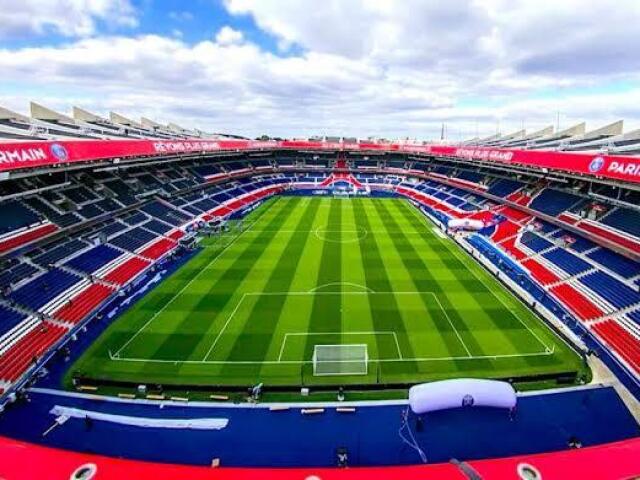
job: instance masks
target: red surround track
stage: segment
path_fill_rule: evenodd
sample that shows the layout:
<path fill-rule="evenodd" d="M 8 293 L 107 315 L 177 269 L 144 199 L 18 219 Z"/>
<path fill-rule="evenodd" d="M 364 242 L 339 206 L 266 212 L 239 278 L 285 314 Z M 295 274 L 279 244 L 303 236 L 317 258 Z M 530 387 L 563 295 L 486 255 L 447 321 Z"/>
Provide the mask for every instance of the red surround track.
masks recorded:
<path fill-rule="evenodd" d="M 34 479 L 67 480 L 75 469 L 84 464 L 92 463 L 97 466 L 96 480 L 105 479 L 135 479 L 244 480 L 266 479 L 293 480 L 317 479 L 322 480 L 377 480 L 382 479 L 427 480 L 465 480 L 466 478 L 454 464 L 438 464 L 422 466 L 338 469 L 283 469 L 213 468 L 151 463 L 125 460 L 48 448 L 0 437 L 0 461 L 0 477 L 4 480 L 29 480 Z M 640 471 L 640 438 L 594 447 L 544 454 L 468 462 L 470 466 L 485 480 L 518 478 L 516 472 L 519 464 L 524 463 L 532 465 L 541 473 L 544 480 L 564 480 L 576 478 L 608 480 L 629 478 Z"/>

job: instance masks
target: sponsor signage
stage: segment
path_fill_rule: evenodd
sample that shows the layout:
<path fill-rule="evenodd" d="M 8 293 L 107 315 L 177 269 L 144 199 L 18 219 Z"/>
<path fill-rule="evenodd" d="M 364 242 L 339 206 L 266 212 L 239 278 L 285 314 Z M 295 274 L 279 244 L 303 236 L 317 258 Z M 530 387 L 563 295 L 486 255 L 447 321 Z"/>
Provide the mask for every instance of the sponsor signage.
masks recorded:
<path fill-rule="evenodd" d="M 597 155 L 580 153 L 463 147 L 440 145 L 421 145 L 364 143 L 349 144 L 303 141 L 199 140 L 169 140 L 165 141 L 139 140 L 91 140 L 85 141 L 53 141 L 0 143 L 0 172 L 26 168 L 56 166 L 67 163 L 114 159 L 188 153 L 282 149 L 317 150 L 346 150 L 396 152 L 462 158 L 470 161 L 491 162 L 516 165 L 595 176 L 631 182 L 640 183 L 640 157 Z"/>

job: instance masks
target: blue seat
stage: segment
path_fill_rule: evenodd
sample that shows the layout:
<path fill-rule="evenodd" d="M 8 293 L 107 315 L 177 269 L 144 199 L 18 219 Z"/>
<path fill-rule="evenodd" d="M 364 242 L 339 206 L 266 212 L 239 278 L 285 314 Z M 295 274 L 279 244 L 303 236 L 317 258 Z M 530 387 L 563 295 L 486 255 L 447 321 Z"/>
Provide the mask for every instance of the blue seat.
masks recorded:
<path fill-rule="evenodd" d="M 612 212 L 605 216 L 601 221 L 602 223 L 626 232 L 640 238 L 640 212 L 626 208 L 618 207 Z"/>
<path fill-rule="evenodd" d="M 561 213 L 569 209 L 570 207 L 583 200 L 583 198 L 570 193 L 547 188 L 540 193 L 530 204 L 530 208 L 534 209 L 552 216 L 556 216 Z"/>
<path fill-rule="evenodd" d="M 640 274 L 640 264 L 634 261 L 612 251 L 602 248 L 600 248 L 588 254 L 588 257 L 612 271 L 626 278 L 630 278 Z"/>
<path fill-rule="evenodd" d="M 99 245 L 70 260 L 65 265 L 80 271 L 90 274 L 112 261 L 121 255 L 121 252 L 107 245 Z"/>
<path fill-rule="evenodd" d="M 55 298 L 80 280 L 77 276 L 55 268 L 37 277 L 10 294 L 10 298 L 21 304 L 36 310 Z"/>
<path fill-rule="evenodd" d="M 571 275 L 576 275 L 588 270 L 593 267 L 587 262 L 565 250 L 560 248 L 557 248 L 546 253 L 542 256 L 563 270 Z"/>
<path fill-rule="evenodd" d="M 581 282 L 603 298 L 608 301 L 617 308 L 624 308 L 640 302 L 640 294 L 628 286 L 609 275 L 601 271 L 597 271 L 580 279 Z"/>
<path fill-rule="evenodd" d="M 540 252 L 544 250 L 553 246 L 553 244 L 549 241 L 532 232 L 526 231 L 521 235 L 521 243 L 529 248 L 535 252 Z"/>
<path fill-rule="evenodd" d="M 8 232 L 40 222 L 42 218 L 20 203 L 16 201 L 0 202 L 0 233 Z"/>
<path fill-rule="evenodd" d="M 27 318 L 27 315 L 18 312 L 2 305 L 0 305 L 0 336 L 5 334 L 18 325 Z"/>

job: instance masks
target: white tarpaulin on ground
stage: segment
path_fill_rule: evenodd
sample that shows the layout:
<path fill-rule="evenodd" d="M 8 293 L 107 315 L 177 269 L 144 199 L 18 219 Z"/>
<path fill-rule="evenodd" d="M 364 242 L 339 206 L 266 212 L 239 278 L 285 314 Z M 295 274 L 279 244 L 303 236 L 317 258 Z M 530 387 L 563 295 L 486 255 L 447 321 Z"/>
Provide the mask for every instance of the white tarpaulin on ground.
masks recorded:
<path fill-rule="evenodd" d="M 229 420 L 225 418 L 187 418 L 181 419 L 161 418 L 139 417 L 110 414 L 57 405 L 52 408 L 50 413 L 57 416 L 84 419 L 88 418 L 95 421 L 102 421 L 119 424 L 133 426 L 151 428 L 189 429 L 206 430 L 219 430 L 225 428 L 228 424 Z"/>
<path fill-rule="evenodd" d="M 409 391 L 409 404 L 412 411 L 418 414 L 447 409 L 463 407 L 491 407 L 512 409 L 516 406 L 517 400 L 515 389 L 508 383 L 500 381 L 477 379 L 453 379 L 422 384 L 411 387 Z"/>

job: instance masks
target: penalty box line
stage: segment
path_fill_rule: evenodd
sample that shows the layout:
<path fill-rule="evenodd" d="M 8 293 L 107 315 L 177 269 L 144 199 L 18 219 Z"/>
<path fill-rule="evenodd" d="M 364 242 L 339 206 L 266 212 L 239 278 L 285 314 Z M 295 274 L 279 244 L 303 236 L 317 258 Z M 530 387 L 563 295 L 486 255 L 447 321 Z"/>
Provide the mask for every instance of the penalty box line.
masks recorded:
<path fill-rule="evenodd" d="M 116 357 L 110 354 L 110 360 L 122 362 L 168 364 L 176 365 L 185 364 L 216 365 L 252 365 L 256 366 L 265 365 L 303 365 L 312 364 L 313 360 L 302 360 L 298 361 L 288 360 L 277 360 L 245 361 L 239 360 L 237 361 L 225 360 L 218 361 L 214 360 L 184 360 L 162 359 L 153 359 L 130 357 Z M 471 357 L 463 356 L 423 357 L 388 359 L 369 359 L 368 362 L 381 363 L 428 362 L 453 361 L 478 360 L 495 360 L 515 358 L 542 357 L 553 355 L 556 348 L 549 351 L 533 352 L 518 354 L 476 355 Z"/>
<path fill-rule="evenodd" d="M 449 323 L 466 352 L 468 358 L 473 356 L 443 306 L 435 292 L 430 291 L 420 292 L 413 291 L 387 292 L 373 292 L 367 291 L 345 292 L 329 292 L 307 291 L 297 292 L 250 292 L 244 293 L 227 319 L 202 360 L 206 362 L 212 353 L 231 322 L 245 299 L 250 296 L 297 296 L 336 295 L 419 295 L 431 295 L 433 297 Z M 402 356 L 396 335 L 395 341 L 398 346 L 398 350 L 402 360 Z M 281 356 L 283 347 L 281 345 Z"/>

